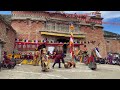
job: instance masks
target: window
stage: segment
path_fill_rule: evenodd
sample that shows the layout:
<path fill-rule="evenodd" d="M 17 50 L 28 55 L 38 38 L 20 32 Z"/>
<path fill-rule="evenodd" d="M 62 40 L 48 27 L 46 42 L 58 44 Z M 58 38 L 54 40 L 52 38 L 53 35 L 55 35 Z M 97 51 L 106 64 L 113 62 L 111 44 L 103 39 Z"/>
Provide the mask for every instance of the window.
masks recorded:
<path fill-rule="evenodd" d="M 46 22 L 45 24 L 45 28 L 48 30 L 55 30 L 55 23 L 50 22 Z"/>
<path fill-rule="evenodd" d="M 79 26 L 77 25 L 74 26 L 75 28 L 74 32 L 79 32 Z"/>
<path fill-rule="evenodd" d="M 69 32 L 69 26 L 68 25 L 64 25 L 64 29 L 62 29 L 66 32 Z"/>
<path fill-rule="evenodd" d="M 55 30 L 56 29 L 58 31 L 69 32 L 69 25 L 58 23 L 52 22 L 48 22 L 45 24 L 45 28 L 48 30 Z M 78 30 L 78 29 L 77 28 L 77 30 Z"/>
<path fill-rule="evenodd" d="M 57 30 L 60 31 L 61 29 L 61 25 L 59 23 L 58 26 Z"/>
<path fill-rule="evenodd" d="M 55 30 L 55 23 L 51 23 L 51 30 Z"/>
<path fill-rule="evenodd" d="M 50 23 L 47 23 L 46 26 L 47 30 L 50 30 Z"/>

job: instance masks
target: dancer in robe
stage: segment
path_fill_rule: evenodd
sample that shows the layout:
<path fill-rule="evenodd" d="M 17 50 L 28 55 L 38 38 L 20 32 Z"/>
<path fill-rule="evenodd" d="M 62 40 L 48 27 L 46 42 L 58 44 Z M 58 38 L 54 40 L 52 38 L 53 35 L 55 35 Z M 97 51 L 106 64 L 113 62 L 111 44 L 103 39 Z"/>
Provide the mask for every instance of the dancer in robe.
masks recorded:
<path fill-rule="evenodd" d="M 41 63 L 42 71 L 48 71 L 50 68 L 49 64 L 50 64 L 48 59 L 47 50 L 44 48 L 43 47 L 41 54 Z"/>
<path fill-rule="evenodd" d="M 34 53 L 34 57 L 33 64 L 34 66 L 38 66 L 39 65 L 40 57 L 40 53 L 37 48 Z"/>
<path fill-rule="evenodd" d="M 88 67 L 93 70 L 96 70 L 97 69 L 97 65 L 95 61 L 96 56 L 97 57 L 95 49 L 94 48 L 91 52 L 91 55 L 88 59 Z"/>

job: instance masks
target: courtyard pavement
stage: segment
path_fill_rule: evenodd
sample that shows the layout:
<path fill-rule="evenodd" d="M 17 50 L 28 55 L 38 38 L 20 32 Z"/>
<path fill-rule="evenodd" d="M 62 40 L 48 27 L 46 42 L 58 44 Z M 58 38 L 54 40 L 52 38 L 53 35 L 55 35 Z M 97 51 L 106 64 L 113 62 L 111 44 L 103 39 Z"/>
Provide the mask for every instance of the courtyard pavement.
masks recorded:
<path fill-rule="evenodd" d="M 87 66 L 83 64 L 78 62 L 76 68 L 66 69 L 63 67 L 63 64 L 61 64 L 62 66 L 62 68 L 58 68 L 58 64 L 57 63 L 54 69 L 50 68 L 50 71 L 48 72 L 43 72 L 41 71 L 41 67 L 39 66 L 26 65 L 22 65 L 18 66 L 18 64 L 14 69 L 8 70 L 1 70 L 0 75 L 0 79 L 120 79 L 120 66 L 116 65 L 112 65 L 100 64 L 97 65 L 97 70 L 95 71 L 90 70 Z M 53 63 L 51 63 L 50 65 L 51 67 Z"/>

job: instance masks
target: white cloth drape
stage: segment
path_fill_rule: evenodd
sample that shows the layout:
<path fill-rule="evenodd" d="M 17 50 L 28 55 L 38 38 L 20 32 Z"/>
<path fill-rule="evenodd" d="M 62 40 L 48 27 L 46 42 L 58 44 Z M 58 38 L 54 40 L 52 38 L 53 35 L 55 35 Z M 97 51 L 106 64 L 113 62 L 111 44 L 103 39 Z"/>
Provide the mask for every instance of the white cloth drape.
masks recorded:
<path fill-rule="evenodd" d="M 48 51 L 52 54 L 53 54 L 53 52 L 55 48 L 56 47 L 48 47 Z"/>
<path fill-rule="evenodd" d="M 96 53 L 96 54 L 99 58 L 103 58 L 102 57 L 99 52 L 95 49 Z"/>

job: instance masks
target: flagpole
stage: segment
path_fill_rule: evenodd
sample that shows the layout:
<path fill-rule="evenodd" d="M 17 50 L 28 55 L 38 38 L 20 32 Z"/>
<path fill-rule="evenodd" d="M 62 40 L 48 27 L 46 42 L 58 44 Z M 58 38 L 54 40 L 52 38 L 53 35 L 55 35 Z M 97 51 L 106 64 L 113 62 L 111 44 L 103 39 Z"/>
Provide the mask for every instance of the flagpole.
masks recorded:
<path fill-rule="evenodd" d="M 71 43 L 70 48 L 72 51 L 71 50 L 72 55 L 72 58 L 71 59 L 74 63 L 74 54 L 73 56 L 74 52 L 73 54 L 74 50 L 74 44 L 73 37 L 73 33 L 74 27 L 72 23 L 70 26 L 70 45 Z M 71 42 L 71 38 L 72 40 L 72 45 Z"/>

